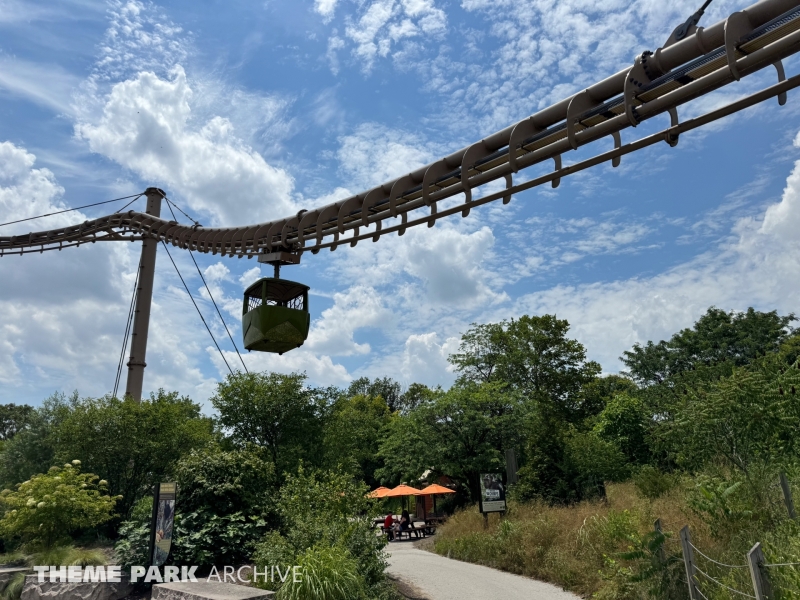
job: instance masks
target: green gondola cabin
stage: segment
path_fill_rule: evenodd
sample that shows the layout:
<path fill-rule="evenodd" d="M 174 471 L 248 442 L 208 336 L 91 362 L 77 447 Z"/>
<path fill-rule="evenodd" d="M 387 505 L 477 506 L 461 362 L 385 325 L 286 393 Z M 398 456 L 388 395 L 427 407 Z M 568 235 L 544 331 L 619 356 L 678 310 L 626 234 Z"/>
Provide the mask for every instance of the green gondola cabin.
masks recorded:
<path fill-rule="evenodd" d="M 308 335 L 310 324 L 310 316 L 308 310 L 308 292 L 310 288 L 304 284 L 276 278 L 262 278 L 247 288 L 244 294 L 242 328 L 245 348 L 249 351 L 276 352 L 280 354 L 302 346 Z"/>

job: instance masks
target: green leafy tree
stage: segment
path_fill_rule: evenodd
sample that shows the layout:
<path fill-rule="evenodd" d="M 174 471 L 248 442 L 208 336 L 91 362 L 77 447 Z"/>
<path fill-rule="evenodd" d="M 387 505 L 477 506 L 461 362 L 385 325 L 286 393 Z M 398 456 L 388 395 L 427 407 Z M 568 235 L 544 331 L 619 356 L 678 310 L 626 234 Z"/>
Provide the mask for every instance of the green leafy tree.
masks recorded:
<path fill-rule="evenodd" d="M 26 418 L 25 426 L 4 443 L 3 450 L 0 454 L 0 481 L 5 487 L 27 480 L 34 474 L 46 472 L 55 460 L 57 438 L 56 433 L 60 424 L 70 412 L 70 403 L 78 399 L 77 392 L 69 399 L 63 394 L 55 394 L 45 400 L 41 406 L 33 410 Z"/>
<path fill-rule="evenodd" d="M 272 519 L 270 494 L 275 490 L 274 466 L 262 449 L 251 447 L 226 451 L 212 445 L 199 451 L 193 451 L 177 464 L 176 475 L 179 492 L 176 508 L 176 541 L 173 553 L 175 560 L 184 564 L 237 564 L 246 561 L 255 544 L 264 534 Z"/>
<path fill-rule="evenodd" d="M 5 512 L 0 524 L 0 529 L 7 538 L 19 538 L 24 542 L 38 549 L 52 548 L 58 542 L 69 540 L 70 534 L 82 529 L 92 528 L 111 519 L 115 505 L 119 497 L 111 497 L 107 491 L 107 482 L 90 473 L 80 473 L 80 461 L 76 460 L 61 467 L 52 467 L 47 473 L 35 475 L 28 480 L 18 485 L 16 490 L 4 489 L 0 497 Z"/>
<path fill-rule="evenodd" d="M 601 438 L 614 444 L 624 455 L 626 462 L 633 464 L 645 464 L 650 458 L 650 451 L 648 439 L 648 426 L 649 418 L 642 399 L 636 396 L 627 394 L 618 394 L 611 398 L 608 402 L 598 418 L 594 430 Z"/>
<path fill-rule="evenodd" d="M 332 585 L 338 581 L 353 591 L 360 589 L 366 590 L 366 598 L 378 598 L 385 582 L 386 557 L 383 551 L 385 539 L 374 534 L 368 514 L 374 507 L 374 501 L 366 497 L 368 487 L 362 482 L 355 481 L 347 471 L 307 470 L 301 466 L 295 475 L 289 475 L 278 496 L 277 507 L 281 520 L 281 528 L 268 534 L 255 552 L 255 563 L 261 567 L 268 565 L 294 565 L 300 563 L 309 567 L 311 579 L 320 590 Z M 283 597 L 295 597 L 304 587 L 292 590 L 280 588 Z M 343 582 L 340 577 L 345 574 L 349 580 L 352 572 L 358 573 L 360 581 Z M 324 564 L 313 565 L 306 560 L 312 556 L 325 560 Z M 347 567 L 346 573 L 337 574 L 336 565 Z M 274 589 L 270 582 L 260 584 Z M 348 564 L 351 559 L 356 565 Z"/>
<path fill-rule="evenodd" d="M 784 465 L 794 461 L 800 451 L 800 438 L 796 435 L 800 426 L 800 367 L 787 367 L 777 356 L 768 356 L 747 367 L 736 369 L 731 377 L 722 379 L 713 387 L 686 391 L 684 403 L 673 422 L 664 425 L 664 437 L 670 442 L 679 464 L 692 469 L 714 461 L 722 460 L 729 466 L 749 477 L 751 467 L 765 464 Z"/>
<path fill-rule="evenodd" d="M 382 397 L 391 412 L 399 409 L 402 403 L 401 385 L 397 382 L 388 377 L 378 378 L 371 380 L 367 377 L 361 377 L 351 382 L 348 388 L 346 395 L 350 397 L 360 396 L 371 397 Z"/>
<path fill-rule="evenodd" d="M 263 447 L 268 453 L 278 474 L 293 470 L 301 459 L 317 465 L 322 458 L 320 451 L 326 395 L 321 396 L 305 386 L 306 374 L 296 373 L 287 375 L 275 373 L 243 373 L 239 372 L 227 377 L 225 381 L 218 384 L 217 392 L 211 401 L 219 413 L 219 422 L 234 444 L 240 446 L 254 444 Z"/>
<path fill-rule="evenodd" d="M 540 409 L 556 413 L 563 419 L 574 421 L 582 419 L 584 402 L 583 387 L 595 379 L 601 371 L 599 363 L 586 360 L 586 350 L 580 342 L 568 338 L 569 323 L 553 315 L 525 316 L 496 324 L 474 325 L 463 335 L 459 351 L 448 358 L 461 375 L 462 381 L 502 383 L 511 386 L 539 405 Z"/>
<path fill-rule="evenodd" d="M 430 402 L 420 406 L 406 417 L 398 417 L 392 424 L 390 433 L 381 445 L 379 453 L 386 465 L 377 473 L 384 481 L 396 481 L 402 478 L 418 479 L 425 470 L 431 469 L 435 474 L 445 474 L 461 482 L 466 486 L 473 501 L 478 501 L 480 490 L 479 473 L 499 471 L 504 468 L 504 450 L 515 445 L 517 441 L 520 404 L 519 396 L 508 390 L 500 383 L 479 383 L 461 382 L 446 392 L 440 392 Z"/>
<path fill-rule="evenodd" d="M 161 391 L 140 403 L 130 399 L 122 400 L 108 396 L 96 399 L 73 400 L 69 414 L 57 427 L 56 455 L 61 460 L 79 456 L 85 468 L 99 474 L 108 481 L 110 492 L 124 496 L 118 506 L 121 517 L 126 518 L 137 501 L 172 474 L 179 459 L 193 449 L 205 446 L 211 439 L 212 422 L 200 414 L 200 407 L 188 398 Z"/>
<path fill-rule="evenodd" d="M 433 400 L 436 396 L 436 392 L 424 384 L 418 383 L 412 383 L 401 396 L 398 409 L 402 414 L 407 414 L 420 406 Z"/>
<path fill-rule="evenodd" d="M 673 335 L 669 341 L 663 340 L 655 344 L 650 340 L 644 347 L 636 343 L 632 350 L 624 352 L 621 359 L 628 369 L 631 377 L 642 386 L 659 384 L 680 373 L 719 363 L 730 362 L 736 367 L 748 364 L 760 356 L 778 351 L 782 343 L 791 336 L 790 323 L 796 320 L 793 314 L 779 316 L 776 311 L 762 312 L 749 308 L 746 312 L 724 311 L 712 306 L 694 325 Z"/>
<path fill-rule="evenodd" d="M 342 396 L 333 404 L 325 426 L 324 445 L 328 464 L 334 467 L 339 464 L 352 468 L 354 475 L 366 481 L 372 487 L 376 482 L 374 476 L 375 470 L 382 465 L 377 455 L 378 449 L 384 431 L 391 419 L 389 407 L 381 396 L 370 396 L 358 395 L 350 397 Z"/>
<path fill-rule="evenodd" d="M 11 439 L 20 431 L 27 427 L 31 422 L 34 412 L 34 407 L 27 405 L 17 405 L 12 403 L 10 404 L 0 405 L 0 441 L 6 441 Z"/>

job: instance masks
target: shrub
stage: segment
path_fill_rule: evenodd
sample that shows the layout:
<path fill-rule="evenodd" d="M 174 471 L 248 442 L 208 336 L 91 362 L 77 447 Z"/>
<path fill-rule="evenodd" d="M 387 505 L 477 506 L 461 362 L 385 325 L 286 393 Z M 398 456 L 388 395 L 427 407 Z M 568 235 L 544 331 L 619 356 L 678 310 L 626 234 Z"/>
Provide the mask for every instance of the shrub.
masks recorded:
<path fill-rule="evenodd" d="M 80 460 L 60 467 L 53 467 L 45 474 L 34 475 L 31 479 L 18 485 L 16 491 L 4 490 L 0 495 L 0 499 L 6 511 L 0 523 L 0 529 L 4 534 L 35 546 L 50 548 L 60 541 L 68 540 L 73 532 L 94 527 L 113 518 L 113 509 L 118 498 L 107 495 L 106 483 L 93 474 L 80 472 Z"/>
<path fill-rule="evenodd" d="M 644 465 L 633 475 L 633 481 L 638 492 L 644 497 L 652 500 L 660 497 L 674 487 L 677 483 L 676 477 L 662 472 L 658 469 L 650 465 Z"/>
<path fill-rule="evenodd" d="M 308 549 L 297 557 L 296 564 L 301 567 L 299 581 L 295 582 L 291 576 L 286 583 L 282 585 L 277 595 L 277 600 L 358 600 L 364 598 L 366 592 L 363 579 L 360 574 L 358 564 L 344 547 L 319 545 Z"/>
<path fill-rule="evenodd" d="M 279 495 L 277 509 L 281 519 L 281 530 L 270 532 L 257 547 L 253 561 L 260 567 L 276 565 L 297 565 L 306 555 L 319 558 L 311 549 L 336 548 L 337 553 L 345 553 L 354 563 L 363 588 L 367 590 L 370 598 L 377 597 L 384 583 L 385 557 L 383 549 L 386 540 L 375 535 L 366 516 L 373 502 L 365 498 L 367 487 L 362 483 L 356 483 L 344 472 L 306 471 L 301 467 L 296 475 L 289 476 Z M 274 588 L 276 584 L 258 582 L 261 587 Z"/>

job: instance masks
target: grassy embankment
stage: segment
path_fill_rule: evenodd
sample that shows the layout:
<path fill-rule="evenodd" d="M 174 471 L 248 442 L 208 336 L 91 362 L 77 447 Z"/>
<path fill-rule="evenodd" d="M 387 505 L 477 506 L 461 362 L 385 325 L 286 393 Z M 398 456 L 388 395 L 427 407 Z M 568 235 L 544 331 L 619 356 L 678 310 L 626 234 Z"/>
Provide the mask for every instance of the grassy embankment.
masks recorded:
<path fill-rule="evenodd" d="M 643 498 L 632 483 L 608 484 L 606 500 L 584 502 L 570 506 L 550 506 L 543 503 L 511 504 L 505 519 L 490 514 L 488 529 L 475 506 L 459 512 L 438 530 L 433 546 L 437 553 L 456 559 L 480 564 L 553 583 L 582 596 L 605 599 L 682 598 L 686 596 L 684 567 L 680 557 L 679 529 L 689 524 L 693 543 L 710 557 L 728 564 L 744 565 L 746 551 L 758 540 L 764 544 L 768 561 L 800 561 L 800 526 L 779 515 L 780 506 L 772 500 L 774 514 L 766 518 L 774 525 L 765 527 L 763 515 L 750 515 L 734 527 L 719 531 L 691 509 L 686 500 L 691 482 L 686 481 L 656 499 Z M 745 569 L 722 569 L 698 556 L 700 568 L 735 589 L 752 592 L 749 572 Z M 773 581 L 784 598 L 800 598 L 800 572 L 791 568 L 773 570 Z M 656 518 L 660 519 L 666 535 L 663 545 L 667 565 L 662 568 L 658 553 L 658 538 L 654 540 L 653 525 Z M 719 586 L 703 586 L 703 590 L 709 599 L 735 598 Z"/>

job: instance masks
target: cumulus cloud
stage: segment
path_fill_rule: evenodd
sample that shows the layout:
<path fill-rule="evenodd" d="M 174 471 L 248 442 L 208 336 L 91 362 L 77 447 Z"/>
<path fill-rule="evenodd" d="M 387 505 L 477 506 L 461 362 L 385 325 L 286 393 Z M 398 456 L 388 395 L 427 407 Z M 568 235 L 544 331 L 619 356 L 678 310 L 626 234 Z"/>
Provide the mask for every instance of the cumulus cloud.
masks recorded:
<path fill-rule="evenodd" d="M 314 0 L 314 10 L 323 17 L 323 22 L 328 23 L 333 18 L 338 0 Z"/>
<path fill-rule="evenodd" d="M 321 317 L 313 322 L 307 345 L 311 351 L 337 356 L 361 355 L 370 353 L 370 344 L 354 342 L 354 332 L 361 328 L 387 326 L 394 320 L 391 312 L 384 306 L 381 296 L 373 288 L 366 286 L 354 286 L 343 292 L 333 294 L 334 305 L 322 312 Z"/>
<path fill-rule="evenodd" d="M 135 78 L 114 85 L 99 119 L 82 121 L 76 125 L 76 135 L 87 141 L 91 150 L 104 155 L 137 173 L 139 177 L 178 191 L 194 210 L 201 210 L 214 216 L 215 224 L 228 225 L 251 223 L 277 218 L 293 211 L 294 205 L 290 198 L 294 181 L 287 172 L 269 165 L 262 156 L 243 143 L 234 135 L 230 121 L 218 116 L 196 128 L 190 123 L 192 90 L 183 69 L 176 66 L 170 79 L 163 79 L 150 72 L 139 73 Z"/>
<path fill-rule="evenodd" d="M 606 370 L 614 371 L 621 368 L 618 357 L 635 343 L 668 338 L 671 334 L 695 321 L 712 305 L 728 310 L 745 310 L 750 306 L 763 310 L 778 310 L 783 313 L 799 312 L 800 282 L 797 277 L 800 259 L 800 161 L 789 176 L 781 201 L 768 206 L 761 219 L 745 218 L 738 220 L 727 239 L 714 249 L 654 277 L 592 283 L 576 286 L 561 286 L 521 296 L 514 304 L 513 314 L 532 314 L 555 313 L 573 323 L 572 333 L 586 345 L 592 358 L 599 360 Z"/>

